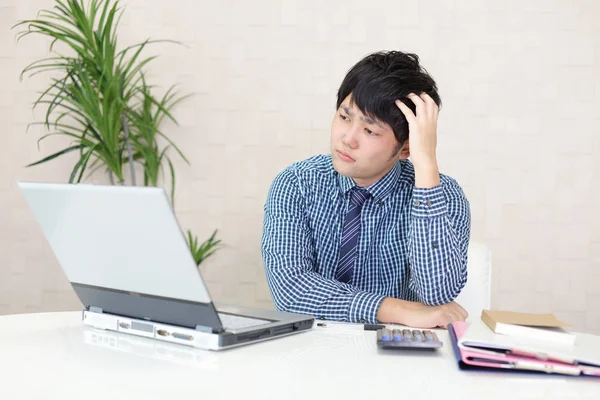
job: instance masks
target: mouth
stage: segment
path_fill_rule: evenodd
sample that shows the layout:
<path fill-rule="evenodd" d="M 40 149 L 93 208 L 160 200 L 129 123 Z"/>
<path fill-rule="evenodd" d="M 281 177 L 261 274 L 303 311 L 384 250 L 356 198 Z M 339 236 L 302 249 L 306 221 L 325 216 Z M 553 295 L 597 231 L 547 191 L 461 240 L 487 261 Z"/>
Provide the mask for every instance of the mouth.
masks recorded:
<path fill-rule="evenodd" d="M 336 151 L 337 153 L 339 158 L 344 161 L 350 162 L 354 162 L 355 161 L 351 156 L 344 152 L 337 150 Z"/>

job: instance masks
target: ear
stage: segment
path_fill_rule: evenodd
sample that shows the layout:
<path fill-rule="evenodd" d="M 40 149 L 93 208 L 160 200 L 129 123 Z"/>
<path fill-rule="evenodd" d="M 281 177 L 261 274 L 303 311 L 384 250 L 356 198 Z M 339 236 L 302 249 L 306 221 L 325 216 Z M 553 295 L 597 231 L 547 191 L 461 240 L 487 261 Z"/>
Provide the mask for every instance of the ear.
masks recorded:
<path fill-rule="evenodd" d="M 398 157 L 400 160 L 404 160 L 408 158 L 409 158 L 410 154 L 409 139 L 407 139 L 403 144 L 401 147 L 399 152 L 398 153 Z"/>

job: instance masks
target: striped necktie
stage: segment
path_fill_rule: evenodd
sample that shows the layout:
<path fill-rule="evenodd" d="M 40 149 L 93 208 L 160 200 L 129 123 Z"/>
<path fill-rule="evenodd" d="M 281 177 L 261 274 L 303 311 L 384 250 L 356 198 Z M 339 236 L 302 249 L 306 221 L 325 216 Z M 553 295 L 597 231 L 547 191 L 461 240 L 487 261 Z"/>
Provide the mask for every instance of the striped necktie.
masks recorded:
<path fill-rule="evenodd" d="M 366 190 L 358 187 L 351 188 L 351 197 L 347 213 L 345 219 L 340 247 L 340 254 L 335 278 L 339 281 L 349 283 L 352 279 L 355 262 L 358 255 L 356 250 L 361 228 L 361 210 L 364 203 L 370 195 Z"/>

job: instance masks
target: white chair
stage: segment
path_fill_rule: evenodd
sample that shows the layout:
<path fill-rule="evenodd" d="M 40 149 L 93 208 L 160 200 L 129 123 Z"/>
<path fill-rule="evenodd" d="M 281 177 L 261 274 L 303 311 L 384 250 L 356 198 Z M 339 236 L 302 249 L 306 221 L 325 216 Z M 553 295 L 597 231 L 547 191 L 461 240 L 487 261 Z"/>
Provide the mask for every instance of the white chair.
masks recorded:
<path fill-rule="evenodd" d="M 490 309 L 491 303 L 491 296 L 492 260 L 490 248 L 480 243 L 471 241 L 468 251 L 468 262 L 467 266 L 468 276 L 467 283 L 461 292 L 455 300 L 459 304 L 469 313 L 468 321 L 473 321 L 480 318 L 481 313 L 483 309 Z"/>

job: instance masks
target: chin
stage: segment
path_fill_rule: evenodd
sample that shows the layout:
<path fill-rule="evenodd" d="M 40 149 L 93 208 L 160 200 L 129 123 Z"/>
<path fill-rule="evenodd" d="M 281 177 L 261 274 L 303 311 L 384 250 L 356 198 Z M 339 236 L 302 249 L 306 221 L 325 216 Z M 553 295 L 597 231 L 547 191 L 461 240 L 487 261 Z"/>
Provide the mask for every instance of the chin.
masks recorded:
<path fill-rule="evenodd" d="M 353 178 L 354 173 L 353 168 L 348 167 L 346 164 L 337 160 L 333 159 L 332 162 L 334 169 L 340 174 L 347 177 L 352 178 Z"/>

